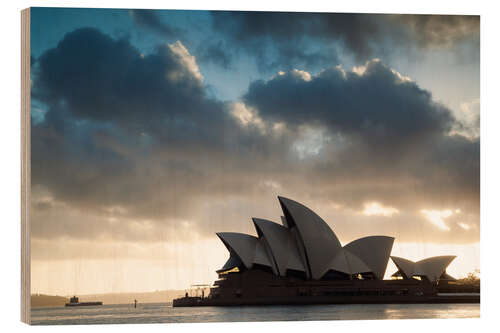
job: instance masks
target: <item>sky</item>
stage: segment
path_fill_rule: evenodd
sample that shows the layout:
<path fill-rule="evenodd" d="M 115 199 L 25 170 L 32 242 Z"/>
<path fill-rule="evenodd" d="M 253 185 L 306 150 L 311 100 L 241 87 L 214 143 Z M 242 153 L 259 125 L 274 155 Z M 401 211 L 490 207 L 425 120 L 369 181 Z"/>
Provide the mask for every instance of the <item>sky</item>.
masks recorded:
<path fill-rule="evenodd" d="M 31 143 L 32 172 L 31 219 L 32 292 L 60 295 L 181 289 L 197 283 L 211 283 L 229 255 L 214 233 L 222 231 L 254 233 L 251 216 L 280 221 L 279 195 L 297 200 L 317 212 L 332 228 L 343 244 L 367 235 L 388 235 L 396 238 L 392 254 L 414 260 L 436 255 L 457 254 L 447 272 L 459 278 L 479 268 L 480 165 L 479 16 L 459 16 L 195 11 L 33 8 L 31 14 Z M 386 277 L 396 270 L 390 262 Z"/>

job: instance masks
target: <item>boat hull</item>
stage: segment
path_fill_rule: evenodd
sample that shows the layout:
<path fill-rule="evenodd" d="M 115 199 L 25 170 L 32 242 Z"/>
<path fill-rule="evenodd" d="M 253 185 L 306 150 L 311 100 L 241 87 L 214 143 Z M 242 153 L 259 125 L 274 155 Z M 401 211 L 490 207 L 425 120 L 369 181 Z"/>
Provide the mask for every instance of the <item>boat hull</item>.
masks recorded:
<path fill-rule="evenodd" d="M 101 302 L 80 302 L 78 303 L 66 303 L 65 306 L 67 307 L 71 307 L 88 306 L 101 306 L 104 304 Z"/>

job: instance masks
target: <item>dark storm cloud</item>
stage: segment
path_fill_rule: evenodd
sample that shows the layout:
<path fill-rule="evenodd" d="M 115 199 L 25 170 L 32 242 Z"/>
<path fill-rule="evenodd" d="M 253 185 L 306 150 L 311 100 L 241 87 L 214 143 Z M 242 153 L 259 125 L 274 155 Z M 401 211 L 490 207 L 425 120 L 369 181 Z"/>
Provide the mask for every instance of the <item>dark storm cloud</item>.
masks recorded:
<path fill-rule="evenodd" d="M 408 49 L 417 41 L 419 47 L 427 47 L 448 48 L 468 39 L 479 39 L 479 18 L 475 16 L 391 15 L 384 15 L 337 13 L 297 13 L 275 12 L 212 12 L 213 24 L 214 29 L 226 35 L 235 46 L 255 56 L 260 68 L 266 70 L 274 68 L 278 65 L 286 69 L 300 66 L 323 66 L 328 63 L 338 63 L 337 58 L 339 48 L 344 48 L 358 60 L 364 61 L 372 57 L 385 55 L 388 49 L 404 47 Z M 330 44 L 330 48 L 314 49 L 314 43 Z"/>
<path fill-rule="evenodd" d="M 365 201 L 377 199 L 409 208 L 416 203 L 428 205 L 466 205 L 472 210 L 478 212 L 479 194 L 479 139 L 471 140 L 461 136 L 447 135 L 456 122 L 449 109 L 433 101 L 431 94 L 378 61 L 370 61 L 359 74 L 336 68 L 330 68 L 312 77 L 293 71 L 275 76 L 267 81 L 257 81 L 251 84 L 244 100 L 248 105 L 257 109 L 264 120 L 275 122 L 286 122 L 291 130 L 299 131 L 303 125 L 325 131 L 328 139 L 323 145 L 320 162 L 309 167 L 314 171 L 308 176 L 312 191 L 318 189 L 318 197 L 333 198 L 337 201 L 359 209 Z M 394 193 L 404 193 L 401 197 Z"/>
<path fill-rule="evenodd" d="M 224 116 L 221 104 L 206 97 L 198 78 L 193 75 L 169 46 L 159 47 L 155 53 L 143 56 L 125 40 L 115 40 L 94 29 L 79 29 L 65 36 L 56 48 L 49 50 L 39 58 L 38 69 L 35 73 L 33 95 L 49 107 L 43 123 L 33 127 L 33 184 L 48 182 L 56 193 L 76 202 L 93 200 L 111 205 L 117 196 L 125 200 L 130 192 L 130 200 L 141 194 L 141 188 L 134 189 L 133 178 L 123 182 L 119 189 L 105 184 L 119 182 L 134 171 L 138 151 L 147 155 L 155 145 L 177 142 L 181 140 L 186 146 L 190 140 L 214 140 L 214 135 L 205 131 L 206 127 L 198 125 L 204 117 L 203 123 L 224 126 Z M 56 164 L 52 165 L 48 156 L 53 157 Z M 109 183 L 101 183 L 109 176 Z M 98 193 L 91 195 L 98 188 Z"/>
<path fill-rule="evenodd" d="M 431 94 L 377 61 L 368 62 L 362 75 L 330 68 L 313 77 L 297 70 L 251 84 L 244 99 L 248 114 L 238 121 L 231 104 L 225 104 L 209 96 L 195 61 L 181 43 L 160 46 L 150 54 L 142 54 L 126 40 L 112 38 L 94 29 L 80 29 L 66 35 L 57 46 L 40 56 L 33 74 L 33 98 L 46 108 L 43 120 L 32 125 L 33 236 L 42 239 L 65 237 L 85 239 L 115 239 L 138 242 L 189 239 L 194 234 L 204 237 L 220 230 L 251 232 L 250 216 L 276 218 L 280 214 L 275 195 L 285 195 L 304 202 L 328 217 L 329 207 L 334 203 L 342 204 L 350 214 L 341 215 L 347 225 L 367 201 L 374 200 L 399 209 L 420 223 L 425 223 L 417 209 L 425 208 L 458 207 L 473 214 L 470 224 L 478 221 L 479 142 L 446 135 L 454 121 L 446 108 L 433 102 Z M 324 132 L 331 140 L 309 143 L 305 127 Z M 435 240 L 443 239 L 430 224 L 423 227 Z M 298 144 L 314 152 L 304 157 L 296 154 Z M 373 227 L 385 230 L 387 218 L 375 221 Z M 474 239 L 469 232 L 458 239 Z"/>
<path fill-rule="evenodd" d="M 180 68 L 185 79 L 176 84 L 170 85 L 176 88 L 175 92 L 168 88 L 169 82 L 164 76 L 172 69 L 177 70 L 178 62 L 165 46 L 159 47 L 155 53 L 145 57 L 126 40 L 115 40 L 95 29 L 89 28 L 82 28 L 66 35 L 56 48 L 49 50 L 39 58 L 39 70 L 37 74 L 38 85 L 35 94 L 45 101 L 54 102 L 63 100 L 72 114 L 77 117 L 103 121 L 138 118 L 145 112 L 138 106 L 146 101 L 138 99 L 148 93 L 157 95 L 153 99 L 159 98 L 159 94 L 168 94 L 166 98 L 172 98 L 172 94 L 181 94 L 180 100 L 189 94 L 198 100 L 203 92 L 197 80 L 188 73 L 186 69 Z M 155 108 L 147 111 L 157 113 L 163 111 Z M 121 100 L 125 94 L 129 95 L 127 101 Z M 173 107 L 175 113 L 179 109 Z"/>
<path fill-rule="evenodd" d="M 265 70 L 273 69 L 278 65 L 286 69 L 299 65 L 321 65 L 327 62 L 336 63 L 337 55 L 333 48 L 311 49 L 305 39 L 310 32 L 318 28 L 318 14 L 267 12 L 212 12 L 213 24 L 214 29 L 226 36 L 232 45 L 242 49 L 256 57 L 259 68 Z"/>
<path fill-rule="evenodd" d="M 142 28 L 148 29 L 154 32 L 167 37 L 174 37 L 179 38 L 180 31 L 176 28 L 171 26 L 163 21 L 162 21 L 155 10 L 139 9 L 130 10 L 130 15 L 135 24 Z"/>
<path fill-rule="evenodd" d="M 194 122 L 204 118 L 203 122 L 215 126 L 224 126 L 227 118 L 220 102 L 207 97 L 200 78 L 194 63 L 186 65 L 190 55 L 181 43 L 159 46 L 154 53 L 144 56 L 126 40 L 115 40 L 92 28 L 82 28 L 66 35 L 56 48 L 49 50 L 40 57 L 35 75 L 36 84 L 33 93 L 36 98 L 51 106 L 50 112 L 56 117 L 81 119 L 80 126 L 87 126 L 86 120 L 119 127 L 135 135 L 144 135 L 156 141 L 165 141 L 188 140 L 193 134 L 197 137 L 205 135 L 207 140 L 212 137 L 212 133 L 205 133 L 205 127 L 201 127 Z M 53 123 L 57 124 L 58 120 L 54 119 Z"/>
<path fill-rule="evenodd" d="M 363 142 L 382 146 L 390 144 L 390 146 L 429 139 L 449 130 L 453 120 L 450 110 L 432 101 L 431 93 L 422 89 L 414 82 L 404 80 L 379 61 L 371 61 L 366 65 L 362 76 L 352 72 L 346 72 L 339 68 L 331 68 L 323 71 L 309 80 L 305 80 L 296 72 L 279 75 L 268 81 L 257 81 L 251 84 L 247 93 L 244 97 L 246 103 L 258 109 L 262 117 L 277 121 L 286 121 L 289 125 L 297 126 L 302 124 L 323 125 L 336 129 L 345 134 L 361 137 Z"/>
<path fill-rule="evenodd" d="M 410 27 L 413 33 L 413 37 L 418 43 L 420 47 L 429 48 L 433 47 L 438 48 L 449 47 L 468 39 L 473 39 L 479 43 L 480 21 L 480 16 L 440 15 L 397 15 L 394 19 Z"/>
<path fill-rule="evenodd" d="M 40 57 L 34 76 L 33 97 L 47 106 L 43 121 L 32 126 L 32 185 L 49 191 L 48 197 L 57 202 L 68 203 L 70 207 L 107 217 L 110 210 L 123 221 L 122 232 L 130 236 L 125 224 L 132 219 L 150 219 L 175 225 L 171 220 L 191 218 L 197 211 L 195 202 L 201 193 L 211 192 L 215 198 L 218 194 L 216 189 L 241 193 L 246 183 L 252 183 L 251 178 L 234 186 L 239 177 L 230 177 L 232 171 L 248 164 L 250 160 L 233 161 L 232 156 L 259 154 L 265 158 L 273 153 L 264 136 L 257 135 L 255 127 L 241 128 L 230 114 L 228 106 L 207 96 L 196 64 L 182 44 L 176 43 L 159 47 L 153 54 L 143 55 L 126 40 L 116 40 L 94 29 L 78 29 L 66 35 L 56 48 L 49 50 Z M 74 228 L 62 229 L 56 219 L 47 219 L 43 228 L 45 234 L 71 233 Z M 87 219 L 89 232 L 110 225 L 95 219 Z M 224 172 L 229 175 L 222 180 Z"/>

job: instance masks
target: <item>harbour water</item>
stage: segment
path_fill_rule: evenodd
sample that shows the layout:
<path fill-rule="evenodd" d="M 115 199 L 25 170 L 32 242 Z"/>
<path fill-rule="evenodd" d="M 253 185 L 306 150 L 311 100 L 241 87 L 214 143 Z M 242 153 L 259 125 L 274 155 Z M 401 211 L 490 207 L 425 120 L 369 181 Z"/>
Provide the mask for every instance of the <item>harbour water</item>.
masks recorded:
<path fill-rule="evenodd" d="M 480 304 L 372 304 L 362 305 L 358 304 L 348 305 L 268 306 L 220 307 L 195 307 L 173 308 L 170 303 L 149 303 L 147 304 L 139 304 L 136 309 L 132 304 L 123 304 L 86 307 L 69 307 L 35 308 L 31 310 L 32 325 L 64 325 L 87 324 L 166 323 L 231 322 L 262 321 L 352 320 L 385 319 L 416 319 L 439 318 L 480 318 Z"/>

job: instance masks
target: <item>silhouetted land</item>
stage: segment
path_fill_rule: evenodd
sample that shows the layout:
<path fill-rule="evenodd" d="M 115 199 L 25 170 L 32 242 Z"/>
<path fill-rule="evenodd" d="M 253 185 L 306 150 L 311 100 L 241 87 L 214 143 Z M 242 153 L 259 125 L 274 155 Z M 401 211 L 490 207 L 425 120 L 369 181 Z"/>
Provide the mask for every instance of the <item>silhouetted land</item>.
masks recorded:
<path fill-rule="evenodd" d="M 66 304 L 65 303 L 69 302 L 69 298 L 64 297 L 60 296 L 55 296 L 40 294 L 32 294 L 31 297 L 31 307 L 50 307 L 63 306 Z"/>
<path fill-rule="evenodd" d="M 138 304 L 145 303 L 163 303 L 165 302 L 170 303 L 175 298 L 183 296 L 186 290 L 163 290 L 165 291 L 160 291 L 137 293 L 112 293 L 102 294 L 78 295 L 80 302 L 86 302 L 101 301 L 105 304 L 133 304 L 136 299 Z M 42 294 L 31 294 L 31 307 L 49 307 L 64 306 L 69 300 L 70 294 L 68 297 L 44 295 Z"/>

